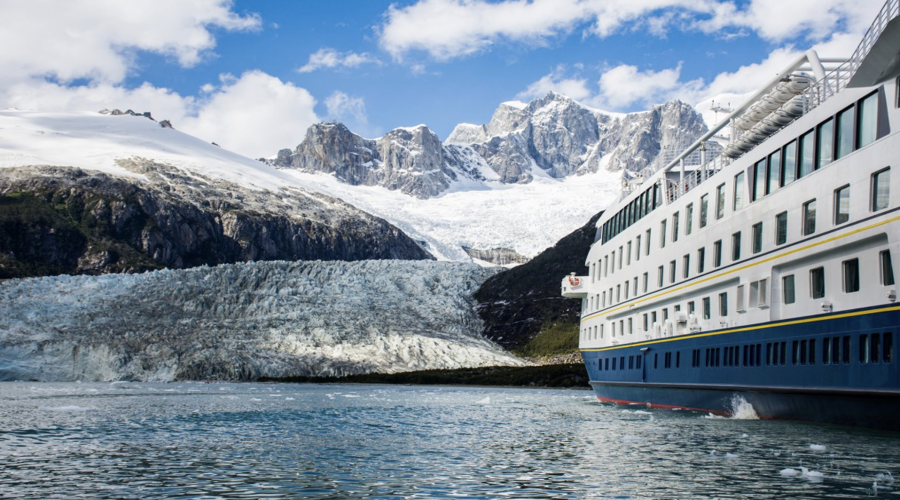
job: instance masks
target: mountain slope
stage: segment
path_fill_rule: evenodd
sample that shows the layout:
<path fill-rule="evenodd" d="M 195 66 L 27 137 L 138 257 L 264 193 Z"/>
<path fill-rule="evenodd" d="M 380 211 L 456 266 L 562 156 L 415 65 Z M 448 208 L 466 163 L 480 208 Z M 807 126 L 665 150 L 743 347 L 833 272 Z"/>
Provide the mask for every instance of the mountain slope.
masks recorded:
<path fill-rule="evenodd" d="M 491 277 L 475 293 L 479 315 L 484 322 L 484 336 L 508 349 L 527 355 L 539 355 L 571 352 L 577 349 L 578 327 L 581 303 L 577 300 L 560 297 L 560 282 L 570 271 L 582 275 L 586 273 L 585 259 L 596 234 L 595 224 L 603 212 L 592 217 L 588 223 L 565 237 L 527 263 Z M 544 350 L 539 349 L 535 344 L 544 344 Z"/>

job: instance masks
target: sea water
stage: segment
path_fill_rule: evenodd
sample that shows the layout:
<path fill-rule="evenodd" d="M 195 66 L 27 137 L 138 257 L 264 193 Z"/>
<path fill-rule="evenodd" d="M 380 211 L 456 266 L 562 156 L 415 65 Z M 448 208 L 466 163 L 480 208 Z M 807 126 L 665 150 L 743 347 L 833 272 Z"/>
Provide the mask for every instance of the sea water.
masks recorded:
<path fill-rule="evenodd" d="M 366 385 L 147 383 L 19 383 L 0 383 L 0 498 L 620 498 L 833 498 L 894 497 L 900 492 L 900 434 L 815 424 L 754 419 L 752 411 L 741 412 L 746 418 L 721 418 L 694 411 L 648 410 L 641 407 L 600 404 L 590 391 Z"/>

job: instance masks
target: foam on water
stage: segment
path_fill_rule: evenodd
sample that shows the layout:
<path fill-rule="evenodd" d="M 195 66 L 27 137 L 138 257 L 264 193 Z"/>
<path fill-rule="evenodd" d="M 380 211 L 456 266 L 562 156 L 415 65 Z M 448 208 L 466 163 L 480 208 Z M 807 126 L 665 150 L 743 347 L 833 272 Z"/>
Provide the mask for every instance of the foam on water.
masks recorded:
<path fill-rule="evenodd" d="M 809 446 L 810 450 L 817 452 L 823 452 L 827 449 L 825 445 L 816 444 L 812 444 Z"/>

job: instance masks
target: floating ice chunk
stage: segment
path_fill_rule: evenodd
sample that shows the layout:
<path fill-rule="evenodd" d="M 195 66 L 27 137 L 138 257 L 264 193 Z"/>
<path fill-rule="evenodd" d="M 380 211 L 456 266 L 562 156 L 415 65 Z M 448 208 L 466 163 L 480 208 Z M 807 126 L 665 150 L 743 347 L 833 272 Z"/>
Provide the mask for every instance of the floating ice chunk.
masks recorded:
<path fill-rule="evenodd" d="M 50 407 L 40 407 L 41 410 L 56 412 L 84 412 L 94 410 L 95 408 L 88 407 L 84 407 L 73 405 L 68 406 Z"/>
<path fill-rule="evenodd" d="M 476 404 L 485 405 L 491 404 L 491 400 L 490 397 L 486 397 L 476 402 Z"/>
<path fill-rule="evenodd" d="M 745 433 L 741 435 L 741 438 L 749 438 L 749 435 Z"/>
<path fill-rule="evenodd" d="M 796 476 L 800 474 L 800 472 L 795 469 L 791 468 L 785 468 L 780 471 L 780 475 L 786 477 L 792 477 Z"/>
<path fill-rule="evenodd" d="M 805 467 L 801 467 L 802 476 L 807 479 L 814 482 L 820 482 L 824 478 L 824 474 L 818 471 L 814 470 L 810 470 Z"/>
<path fill-rule="evenodd" d="M 893 483 L 894 479 L 891 473 L 889 471 L 885 473 L 880 473 L 876 474 L 876 481 L 880 481 L 884 483 Z"/>
<path fill-rule="evenodd" d="M 826 450 L 826 445 L 812 444 L 809 446 L 810 450 L 818 452 L 822 452 Z"/>

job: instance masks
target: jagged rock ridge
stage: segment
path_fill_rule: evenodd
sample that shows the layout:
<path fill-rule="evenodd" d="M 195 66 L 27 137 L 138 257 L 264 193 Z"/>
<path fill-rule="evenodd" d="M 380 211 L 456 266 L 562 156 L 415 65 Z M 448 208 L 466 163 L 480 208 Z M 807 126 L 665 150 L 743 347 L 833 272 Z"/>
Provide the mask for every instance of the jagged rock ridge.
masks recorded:
<path fill-rule="evenodd" d="M 0 170 L 0 278 L 61 274 L 93 274 L 140 271 L 163 268 L 177 268 L 256 260 L 292 260 L 431 259 L 430 255 L 396 227 L 336 199 L 299 189 L 285 189 L 280 192 L 248 189 L 228 182 L 210 179 L 196 173 L 189 175 L 179 169 L 147 160 L 120 160 L 119 165 L 146 178 L 149 182 L 73 168 L 55 167 L 25 167 Z"/>
<path fill-rule="evenodd" d="M 685 103 L 674 101 L 658 106 L 647 112 L 615 115 L 588 108 L 567 97 L 552 92 L 530 103 L 504 103 L 499 106 L 489 123 L 482 125 L 460 124 L 443 144 L 426 126 L 396 129 L 375 140 L 361 138 L 338 123 L 322 123 L 309 128 L 303 142 L 293 150 L 281 150 L 272 163 L 281 168 L 294 168 L 306 171 L 332 173 L 344 182 L 355 185 L 379 185 L 422 198 L 433 197 L 447 190 L 452 182 L 464 179 L 477 181 L 496 180 L 503 183 L 528 183 L 538 174 L 560 178 L 592 172 L 602 168 L 612 171 L 639 171 L 654 162 L 666 147 L 674 148 L 688 144 L 707 130 L 701 116 Z"/>

